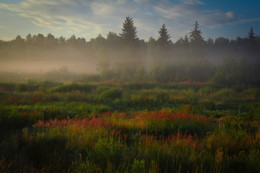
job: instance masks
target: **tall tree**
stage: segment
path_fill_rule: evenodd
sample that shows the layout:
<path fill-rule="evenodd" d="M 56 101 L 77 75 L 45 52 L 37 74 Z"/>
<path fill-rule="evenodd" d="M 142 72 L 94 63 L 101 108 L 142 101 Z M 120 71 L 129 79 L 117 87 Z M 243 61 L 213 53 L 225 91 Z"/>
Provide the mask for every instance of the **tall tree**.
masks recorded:
<path fill-rule="evenodd" d="M 134 25 L 134 22 L 132 18 L 128 17 L 127 16 L 123 24 L 122 33 L 120 35 L 124 43 L 128 46 L 133 47 L 137 45 L 138 44 L 138 40 L 136 28 Z"/>
<path fill-rule="evenodd" d="M 159 31 L 159 34 L 158 43 L 161 48 L 167 48 L 169 46 L 170 42 L 170 34 L 169 36 L 168 31 L 165 24 L 164 23 Z"/>
<path fill-rule="evenodd" d="M 206 43 L 205 42 L 202 36 L 202 33 L 199 29 L 199 25 L 197 21 L 196 21 L 194 25 L 194 29 L 190 32 L 190 37 L 191 45 L 194 46 L 202 46 Z"/>
<path fill-rule="evenodd" d="M 253 28 L 251 28 L 248 34 L 248 39 L 251 41 L 255 41 L 256 36 L 255 38 L 255 32 L 254 34 Z"/>
<path fill-rule="evenodd" d="M 249 30 L 248 37 L 249 45 L 247 45 L 251 48 L 255 48 L 256 44 L 256 39 L 255 34 L 252 27 L 251 26 L 250 32 Z"/>

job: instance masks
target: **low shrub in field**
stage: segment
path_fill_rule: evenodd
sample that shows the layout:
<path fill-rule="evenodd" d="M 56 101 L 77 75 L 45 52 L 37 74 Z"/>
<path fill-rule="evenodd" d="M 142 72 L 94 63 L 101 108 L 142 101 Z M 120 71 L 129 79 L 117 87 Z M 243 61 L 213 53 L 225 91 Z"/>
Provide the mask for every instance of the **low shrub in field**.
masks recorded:
<path fill-rule="evenodd" d="M 34 127 L 59 127 L 74 126 L 87 128 L 98 127 L 96 126 L 107 128 L 108 131 L 113 130 L 120 131 L 121 134 L 128 133 L 134 134 L 137 133 L 146 134 L 167 137 L 180 133 L 187 135 L 204 136 L 208 132 L 213 130 L 213 123 L 208 118 L 204 117 L 200 117 L 193 115 L 184 114 L 176 113 L 169 113 L 153 111 L 144 113 L 139 112 L 128 115 L 124 113 L 105 113 L 86 118 L 74 119 L 57 120 L 57 119 L 44 122 L 40 120 Z"/>
<path fill-rule="evenodd" d="M 25 127 L 30 126 L 34 123 L 37 122 L 38 119 L 42 119 L 37 115 L 36 116 L 28 114 L 25 115 L 21 112 L 15 107 L 11 106 L 6 106 L 0 105 L 0 131 L 1 135 L 0 137 L 8 136 L 9 133 L 15 131 L 20 130 Z"/>
<path fill-rule="evenodd" d="M 223 118 L 216 121 L 206 117 L 180 113 L 173 113 L 165 111 L 155 111 L 128 113 L 111 112 L 96 114 L 88 117 L 45 120 L 40 120 L 30 129 L 24 129 L 22 133 L 22 139 L 16 140 L 16 144 L 11 147 L 3 143 L 0 148 L 5 148 L 5 153 L 13 153 L 17 152 L 25 161 L 29 165 L 36 171 L 41 170 L 52 172 L 61 172 L 68 169 L 72 172 L 141 172 L 237 172 L 242 171 L 257 172 L 259 158 L 260 134 L 258 131 L 253 135 L 247 132 L 245 128 L 239 128 L 239 121 L 233 118 Z M 3 166 L 3 170 L 8 169 Z"/>
<path fill-rule="evenodd" d="M 95 85 L 85 84 L 77 84 L 74 83 L 66 85 L 61 85 L 56 87 L 51 90 L 54 92 L 70 92 L 74 91 L 87 92 L 92 92 L 96 87 Z"/>
<path fill-rule="evenodd" d="M 19 83 L 15 85 L 15 92 L 27 92 L 36 91 L 40 89 L 40 90 L 45 89 L 51 88 L 54 87 L 58 85 L 60 85 L 60 83 L 53 82 L 47 81 L 44 82 L 30 81 L 30 80 L 26 82 L 28 83 Z"/>
<path fill-rule="evenodd" d="M 0 172 L 146 172 L 259 172 L 260 162 L 260 135 L 259 126 L 260 122 L 258 88 L 239 92 L 232 89 L 218 89 L 203 85 L 194 86 L 190 82 L 181 84 L 159 84 L 153 83 L 141 84 L 116 84 L 111 82 L 84 88 L 85 85 L 75 84 L 64 85 L 60 84 L 41 84 L 34 82 L 27 83 L 25 88 L 12 93 L 7 88 L 0 91 Z M 41 87 L 31 92 L 29 85 Z"/>
<path fill-rule="evenodd" d="M 114 88 L 110 88 L 110 89 L 105 90 L 102 92 L 101 93 L 99 96 L 99 99 L 102 100 L 111 100 L 120 99 L 122 96 L 122 91 L 119 89 Z"/>
<path fill-rule="evenodd" d="M 15 92 L 23 92 L 30 91 L 28 90 L 33 88 L 31 88 L 26 84 L 17 84 L 15 87 Z"/>
<path fill-rule="evenodd" d="M 80 102 L 53 102 L 51 103 L 38 104 L 30 105 L 26 105 L 16 106 L 16 107 L 19 111 L 29 115 L 34 112 L 35 113 L 39 113 L 43 114 L 44 120 L 55 119 L 63 119 L 69 117 L 77 117 L 88 116 L 91 114 L 98 114 L 106 112 L 111 111 L 111 107 L 103 105 L 102 104 L 98 105 L 89 104 Z"/>
<path fill-rule="evenodd" d="M 170 113 L 164 112 L 153 111 L 142 114 L 140 114 L 136 115 L 136 117 L 137 121 L 142 122 L 143 120 L 146 125 L 146 130 L 151 134 L 157 133 L 155 134 L 166 136 L 180 132 L 184 134 L 189 134 L 193 135 L 204 136 L 205 134 L 213 129 L 213 124 L 210 120 L 210 119 L 203 116 L 198 116 L 186 114 L 178 113 Z"/>
<path fill-rule="evenodd" d="M 235 91 L 231 89 L 227 88 L 223 88 L 225 89 L 218 90 L 218 91 L 214 93 L 214 97 L 219 98 L 227 97 L 231 97 L 235 95 Z"/>
<path fill-rule="evenodd" d="M 112 87 L 104 86 L 99 86 L 99 88 L 98 86 L 96 90 L 97 94 L 100 94 L 105 91 L 111 88 Z"/>
<path fill-rule="evenodd" d="M 0 82 L 0 91 L 9 91 L 10 92 L 15 90 L 15 84 L 11 83 L 6 83 Z"/>
<path fill-rule="evenodd" d="M 143 89 L 150 89 L 158 87 L 158 84 L 152 83 L 130 83 L 123 85 L 123 88 L 126 89 L 138 90 Z"/>
<path fill-rule="evenodd" d="M 87 119 L 51 120 L 46 122 L 40 121 L 34 125 L 35 130 L 29 138 L 30 139 L 40 139 L 50 136 L 64 138 L 67 140 L 66 148 L 79 148 L 85 155 L 84 160 L 80 159 L 79 162 L 74 162 L 75 170 L 79 171 L 94 170 L 98 172 L 108 172 L 108 170 L 124 172 L 131 171 L 164 170 L 170 172 L 177 169 L 172 166 L 172 164 L 180 166 L 186 157 L 187 157 L 197 144 L 197 138 L 190 135 L 183 134 L 179 132 L 168 136 L 163 136 L 155 133 L 149 135 L 144 131 L 137 130 L 142 128 L 142 123 L 136 126 L 132 120 L 132 119 L 136 119 L 135 115 L 127 115 L 123 113 L 109 113 L 99 115 L 97 118 Z M 175 153 L 176 160 L 173 160 L 171 155 Z M 184 157 L 181 162 L 178 161 L 179 157 Z M 131 128 L 137 128 L 134 133 Z M 177 155 L 177 150 L 183 150 L 178 153 Z M 124 130 L 124 128 L 129 128 L 129 130 Z"/>

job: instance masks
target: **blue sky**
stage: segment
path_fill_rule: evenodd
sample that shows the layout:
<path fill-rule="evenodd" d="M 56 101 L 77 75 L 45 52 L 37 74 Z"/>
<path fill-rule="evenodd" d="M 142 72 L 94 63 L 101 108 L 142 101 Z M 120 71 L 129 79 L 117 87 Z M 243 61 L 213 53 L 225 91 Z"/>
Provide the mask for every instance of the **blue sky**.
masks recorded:
<path fill-rule="evenodd" d="M 165 23 L 172 40 L 175 41 L 189 33 L 193 29 L 196 19 L 199 23 L 205 40 L 209 37 L 214 38 L 221 36 L 234 39 L 238 36 L 243 37 L 247 36 L 249 29 L 253 26 L 256 35 L 260 35 L 260 0 L 164 0 L 54 0 L 0 0 L 0 39 L 5 40 L 9 40 L 14 38 L 18 35 L 25 37 L 28 33 L 35 34 L 41 33 L 45 35 L 51 33 L 56 37 L 63 36 L 67 38 L 74 34 L 78 37 L 83 37 L 88 40 L 100 34 L 106 36 L 109 31 L 121 33 L 122 24 L 126 16 L 132 17 L 137 28 L 139 38 L 148 40 L 150 36 L 158 39 L 158 31 L 164 22 Z"/>

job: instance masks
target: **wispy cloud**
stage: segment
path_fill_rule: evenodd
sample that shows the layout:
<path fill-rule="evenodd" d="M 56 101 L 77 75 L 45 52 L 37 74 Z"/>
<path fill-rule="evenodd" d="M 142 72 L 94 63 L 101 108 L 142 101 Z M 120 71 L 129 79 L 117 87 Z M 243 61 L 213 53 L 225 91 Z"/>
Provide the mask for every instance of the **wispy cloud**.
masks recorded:
<path fill-rule="evenodd" d="M 260 20 L 259 18 L 251 19 L 240 19 L 233 11 L 207 10 L 204 7 L 208 5 L 199 0 L 177 0 L 173 1 L 165 0 L 107 0 L 55 0 L 57 1 L 49 0 L 40 1 L 38 0 L 25 0 L 17 4 L 0 3 L 0 8 L 8 10 L 16 15 L 29 19 L 34 25 L 52 30 L 58 30 L 62 32 L 68 33 L 90 38 L 95 36 L 100 33 L 104 35 L 110 31 L 120 32 L 124 18 L 127 16 L 133 17 L 138 30 L 139 37 L 147 39 L 150 36 L 157 37 L 160 26 L 165 23 L 171 33 L 182 36 L 190 31 L 195 20 L 199 21 L 200 25 L 210 28 L 221 27 L 225 25 L 229 25 Z M 1 25 L 0 29 L 4 29 Z"/>
<path fill-rule="evenodd" d="M 155 6 L 154 7 L 155 11 L 163 17 L 166 18 L 178 21 L 178 23 L 181 23 L 187 21 L 191 22 L 192 21 L 199 21 L 200 24 L 206 26 L 225 25 L 225 23 L 229 23 L 238 20 L 235 15 L 232 11 L 227 12 L 223 12 L 218 10 L 207 10 L 200 8 L 205 5 L 204 3 L 198 0 L 191 0 L 183 1 L 185 0 L 180 0 L 181 3 L 161 3 Z"/>
<path fill-rule="evenodd" d="M 7 29 L 9 27 L 2 25 L 0 25 L 0 29 Z"/>

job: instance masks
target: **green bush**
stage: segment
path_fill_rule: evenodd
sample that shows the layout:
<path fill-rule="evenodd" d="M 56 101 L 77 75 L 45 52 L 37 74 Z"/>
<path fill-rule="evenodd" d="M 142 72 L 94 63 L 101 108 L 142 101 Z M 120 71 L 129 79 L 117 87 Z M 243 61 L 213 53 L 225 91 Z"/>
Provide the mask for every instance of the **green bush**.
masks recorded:
<path fill-rule="evenodd" d="M 31 105 L 27 105 L 17 106 L 17 108 L 20 112 L 24 112 L 29 115 L 30 113 L 34 113 L 37 115 L 42 115 L 44 118 L 44 120 L 52 119 L 56 118 L 57 119 L 61 119 L 69 117 L 82 116 L 87 116 L 90 114 L 98 114 L 106 112 L 111 111 L 111 108 L 108 106 L 100 104 L 101 105 L 96 105 L 79 102 L 54 102 L 50 103 L 40 104 Z M 43 117 L 38 117 L 38 119 L 42 118 Z"/>
<path fill-rule="evenodd" d="M 122 86 L 124 87 L 122 88 L 127 89 L 132 89 L 136 90 L 145 89 L 151 89 L 159 86 L 154 83 L 128 83 Z"/>
<path fill-rule="evenodd" d="M 100 99 L 103 100 L 111 100 L 120 99 L 122 96 L 122 91 L 119 89 L 113 88 L 109 88 L 111 89 L 108 89 L 104 91 L 100 94 Z"/>
<path fill-rule="evenodd" d="M 97 94 L 100 94 L 105 91 L 111 88 L 107 86 L 99 86 L 99 88 L 98 86 L 96 90 Z"/>
<path fill-rule="evenodd" d="M 131 166 L 131 170 L 132 172 L 145 173 L 145 160 L 141 159 L 143 160 L 137 160 L 135 159 Z"/>
<path fill-rule="evenodd" d="M 17 84 L 15 87 L 15 91 L 18 92 L 25 92 L 29 90 L 28 86 L 25 84 Z"/>
<path fill-rule="evenodd" d="M 225 89 L 222 89 L 214 93 L 214 95 L 216 98 L 221 97 L 219 98 L 227 97 L 231 97 L 235 95 L 235 92 L 231 89 L 227 88 L 223 88 Z"/>
<path fill-rule="evenodd" d="M 74 91 L 87 92 L 92 92 L 96 87 L 95 85 L 85 84 L 77 84 L 73 83 L 71 84 L 65 85 L 61 85 L 56 87 L 53 89 L 51 90 L 54 92 L 70 92 Z"/>

